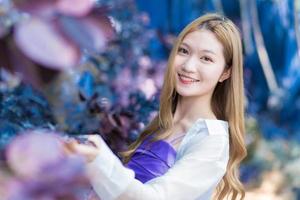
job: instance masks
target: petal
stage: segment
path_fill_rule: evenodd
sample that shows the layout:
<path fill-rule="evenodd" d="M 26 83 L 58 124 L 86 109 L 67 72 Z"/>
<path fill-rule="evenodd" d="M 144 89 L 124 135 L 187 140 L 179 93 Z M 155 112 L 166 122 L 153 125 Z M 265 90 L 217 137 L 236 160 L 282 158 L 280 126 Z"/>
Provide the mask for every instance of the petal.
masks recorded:
<path fill-rule="evenodd" d="M 96 0 L 58 0 L 55 5 L 57 9 L 57 10 L 66 15 L 69 15 L 79 17 L 87 15 L 92 9 L 94 5 L 95 1 Z M 75 5 L 77 6 L 74 6 Z"/>
<path fill-rule="evenodd" d="M 16 26 L 14 37 L 17 45 L 25 55 L 34 61 L 47 67 L 60 70 L 67 69 L 75 65 L 79 60 L 79 49 L 72 43 L 62 36 L 54 25 L 44 20 L 34 17 L 33 17 L 28 20 L 21 23 Z"/>

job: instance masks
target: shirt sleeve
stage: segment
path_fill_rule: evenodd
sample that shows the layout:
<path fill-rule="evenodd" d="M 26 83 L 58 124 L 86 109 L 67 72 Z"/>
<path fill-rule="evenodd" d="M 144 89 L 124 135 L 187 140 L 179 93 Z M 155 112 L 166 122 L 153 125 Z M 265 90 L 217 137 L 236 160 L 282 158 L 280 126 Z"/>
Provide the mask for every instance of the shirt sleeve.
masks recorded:
<path fill-rule="evenodd" d="M 163 200 L 172 199 L 172 200 L 195 199 L 200 196 L 204 195 L 217 185 L 224 175 L 226 171 L 227 164 L 229 157 L 229 142 L 228 135 L 220 134 L 208 135 L 201 138 L 186 149 L 183 156 L 162 176 L 152 179 L 144 184 L 138 180 L 134 178 L 134 171 L 124 166 L 118 158 L 108 147 L 102 139 L 102 145 L 99 154 L 93 162 L 87 164 L 87 173 L 94 190 L 102 200 L 112 200 L 116 199 L 129 200 L 146 200 L 150 199 Z"/>

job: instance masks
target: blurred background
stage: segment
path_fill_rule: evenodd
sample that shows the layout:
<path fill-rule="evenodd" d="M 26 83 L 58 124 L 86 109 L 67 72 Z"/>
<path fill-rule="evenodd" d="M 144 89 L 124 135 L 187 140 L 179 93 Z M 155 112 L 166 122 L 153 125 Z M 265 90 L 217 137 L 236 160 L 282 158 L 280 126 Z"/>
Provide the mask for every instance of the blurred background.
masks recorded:
<path fill-rule="evenodd" d="M 90 191 L 82 171 L 82 162 L 81 158 L 71 159 L 63 157 L 61 147 L 57 142 L 57 137 L 69 138 L 92 133 L 100 134 L 115 153 L 126 149 L 128 145 L 136 139 L 143 128 L 157 113 L 161 86 L 169 52 L 178 33 L 190 22 L 205 13 L 214 12 L 224 14 L 238 25 L 243 39 L 244 57 L 244 75 L 246 94 L 246 137 L 248 156 L 241 165 L 240 177 L 247 189 L 246 200 L 287 200 L 300 199 L 300 37 L 300 0 L 150 0 L 8 0 L 0 0 L 0 186 L 0 199 L 26 200 L 33 199 L 97 199 Z"/>

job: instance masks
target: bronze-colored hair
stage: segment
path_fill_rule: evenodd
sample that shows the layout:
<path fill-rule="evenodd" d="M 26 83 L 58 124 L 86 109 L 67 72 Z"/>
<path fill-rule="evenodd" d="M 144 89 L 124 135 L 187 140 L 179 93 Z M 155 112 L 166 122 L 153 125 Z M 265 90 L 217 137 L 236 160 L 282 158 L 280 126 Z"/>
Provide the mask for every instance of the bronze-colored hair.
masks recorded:
<path fill-rule="evenodd" d="M 247 150 L 245 144 L 244 109 L 244 94 L 243 71 L 243 59 L 241 39 L 239 30 L 232 21 L 218 14 L 206 14 L 193 21 L 184 28 L 177 38 L 169 57 L 163 83 L 160 100 L 159 112 L 149 124 L 141 133 L 138 139 L 129 147 L 128 151 L 121 153 L 126 164 L 129 161 L 131 156 L 146 137 L 153 134 L 155 140 L 166 138 L 172 134 L 171 130 L 173 126 L 173 118 L 178 100 L 179 96 L 175 89 L 176 79 L 176 73 L 174 69 L 173 63 L 180 44 L 188 33 L 201 29 L 212 31 L 223 46 L 223 51 L 226 64 L 225 68 L 231 69 L 231 76 L 222 82 L 218 82 L 213 93 L 211 103 L 212 109 L 217 118 L 223 120 L 228 121 L 229 125 L 229 140 L 230 149 L 229 160 L 226 172 L 218 186 L 215 192 L 214 199 L 223 199 L 229 196 L 231 200 L 240 199 L 244 199 L 245 193 L 243 186 L 239 179 L 239 168 L 241 161 L 247 156 Z M 160 134 L 155 134 L 159 130 L 163 132 Z"/>

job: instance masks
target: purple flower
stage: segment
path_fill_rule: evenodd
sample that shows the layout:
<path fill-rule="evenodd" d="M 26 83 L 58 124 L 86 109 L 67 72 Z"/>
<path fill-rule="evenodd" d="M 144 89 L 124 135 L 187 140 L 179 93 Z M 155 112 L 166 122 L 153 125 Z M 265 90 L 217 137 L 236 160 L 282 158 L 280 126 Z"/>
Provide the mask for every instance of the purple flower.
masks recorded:
<path fill-rule="evenodd" d="M 57 134 L 49 132 L 50 133 L 43 133 L 43 131 L 34 131 L 30 132 L 26 132 L 15 138 L 8 147 L 6 154 L 7 158 L 7 162 L 9 166 L 18 176 L 25 177 L 33 177 L 38 175 L 45 166 L 55 163 L 60 160 L 64 157 L 62 143 Z"/>
<path fill-rule="evenodd" d="M 6 154 L 8 167 L 11 171 L 10 177 L 5 182 L 0 182 L 1 188 L 5 188 L 3 196 L 8 200 L 31 200 L 35 199 L 48 200 L 82 200 L 96 199 L 96 196 L 93 191 L 86 176 L 84 165 L 85 159 L 78 155 L 65 155 L 62 143 L 63 137 L 57 133 L 40 130 L 28 131 L 15 138 L 9 145 Z"/>

